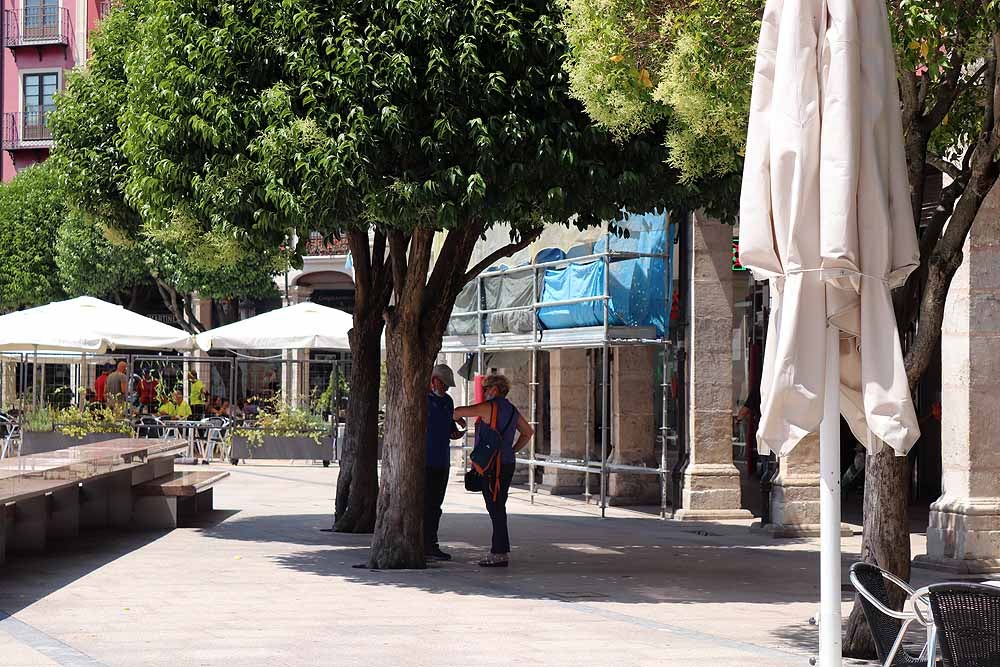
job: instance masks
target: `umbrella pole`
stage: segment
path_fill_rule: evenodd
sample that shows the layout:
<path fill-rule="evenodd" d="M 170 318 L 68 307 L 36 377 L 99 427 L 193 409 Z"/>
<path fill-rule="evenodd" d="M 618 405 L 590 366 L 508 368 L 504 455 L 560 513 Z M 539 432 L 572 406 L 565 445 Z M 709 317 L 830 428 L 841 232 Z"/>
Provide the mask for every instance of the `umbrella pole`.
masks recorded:
<path fill-rule="evenodd" d="M 820 432 L 820 489 L 821 531 L 819 646 L 820 667 L 839 667 L 842 661 L 841 580 L 841 500 L 840 452 L 839 331 L 837 327 L 828 325 L 826 339 L 826 376 L 824 414 Z"/>

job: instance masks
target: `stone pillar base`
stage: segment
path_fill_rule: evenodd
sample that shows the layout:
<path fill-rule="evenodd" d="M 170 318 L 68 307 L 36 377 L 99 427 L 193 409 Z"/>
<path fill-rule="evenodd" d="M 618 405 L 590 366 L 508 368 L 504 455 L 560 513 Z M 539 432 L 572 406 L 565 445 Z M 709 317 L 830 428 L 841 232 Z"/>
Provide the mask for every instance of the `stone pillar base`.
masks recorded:
<path fill-rule="evenodd" d="M 661 500 L 660 479 L 658 475 L 647 474 L 609 473 L 609 486 L 608 503 L 612 506 L 647 505 L 659 505 Z"/>
<path fill-rule="evenodd" d="M 759 521 L 755 521 L 750 528 L 751 532 L 764 534 L 776 539 L 782 539 L 812 537 L 819 537 L 821 533 L 821 524 L 763 524 Z M 850 537 L 854 535 L 854 530 L 849 524 L 841 524 L 841 537 Z"/>
<path fill-rule="evenodd" d="M 819 536 L 820 520 L 820 478 L 818 474 L 786 475 L 779 473 L 772 485 L 770 501 L 772 523 L 762 526 L 762 531 L 776 538 L 810 537 Z M 853 533 L 850 528 L 842 529 L 842 535 L 849 536 Z"/>
<path fill-rule="evenodd" d="M 741 508 L 741 492 L 739 471 L 731 464 L 694 464 L 687 467 L 683 473 L 682 506 L 674 515 L 674 519 L 699 521 L 708 520 L 753 519 L 751 511 Z"/>
<path fill-rule="evenodd" d="M 550 468 L 545 471 L 544 484 L 540 484 L 535 488 L 538 492 L 553 496 L 568 495 L 582 495 L 584 491 L 584 474 L 573 471 L 555 468 Z"/>
<path fill-rule="evenodd" d="M 975 574 L 1000 572 L 1000 498 L 991 497 L 977 498 L 959 498 L 944 496 L 931 506 L 927 536 L 927 555 L 914 558 L 914 565 L 918 567 L 946 570 L 952 572 Z"/>

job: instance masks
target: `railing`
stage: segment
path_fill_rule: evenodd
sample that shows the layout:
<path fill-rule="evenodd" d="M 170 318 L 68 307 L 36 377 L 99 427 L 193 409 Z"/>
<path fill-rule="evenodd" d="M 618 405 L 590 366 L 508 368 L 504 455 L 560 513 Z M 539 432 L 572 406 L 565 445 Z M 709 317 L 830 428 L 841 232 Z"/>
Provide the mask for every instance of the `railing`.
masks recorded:
<path fill-rule="evenodd" d="M 104 19 L 110 14 L 112 7 L 111 0 L 101 0 L 98 4 L 98 15 L 100 19 Z"/>
<path fill-rule="evenodd" d="M 55 108 L 50 105 L 26 112 L 17 112 L 5 114 L 3 126 L 3 149 L 8 150 L 45 147 L 52 146 L 52 134 L 48 122 L 48 116 Z"/>
<path fill-rule="evenodd" d="M 310 256 L 323 256 L 346 255 L 349 250 L 349 245 L 347 239 L 332 239 L 327 242 L 319 232 L 312 232 L 306 244 L 305 255 Z"/>
<path fill-rule="evenodd" d="M 21 12 L 6 9 L 4 13 L 5 29 L 5 46 L 11 48 L 25 46 L 40 46 L 50 44 L 68 45 L 71 31 L 70 16 L 67 8 L 55 6 L 25 7 Z"/>

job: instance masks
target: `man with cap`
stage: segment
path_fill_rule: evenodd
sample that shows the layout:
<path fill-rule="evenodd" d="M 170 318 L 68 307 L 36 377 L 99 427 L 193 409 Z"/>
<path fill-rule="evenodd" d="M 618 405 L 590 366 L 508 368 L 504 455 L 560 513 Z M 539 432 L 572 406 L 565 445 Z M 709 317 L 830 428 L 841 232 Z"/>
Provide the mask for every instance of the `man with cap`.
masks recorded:
<path fill-rule="evenodd" d="M 438 543 L 438 527 L 442 513 L 441 509 L 446 491 L 449 476 L 450 460 L 450 441 L 460 436 L 454 417 L 454 404 L 446 389 L 455 386 L 452 368 L 441 363 L 433 368 L 427 403 L 428 416 L 427 420 L 424 531 L 425 547 L 425 555 L 428 560 L 446 561 L 451 559 L 450 555 L 441 550 Z M 459 420 L 459 425 L 464 428 L 465 420 Z"/>

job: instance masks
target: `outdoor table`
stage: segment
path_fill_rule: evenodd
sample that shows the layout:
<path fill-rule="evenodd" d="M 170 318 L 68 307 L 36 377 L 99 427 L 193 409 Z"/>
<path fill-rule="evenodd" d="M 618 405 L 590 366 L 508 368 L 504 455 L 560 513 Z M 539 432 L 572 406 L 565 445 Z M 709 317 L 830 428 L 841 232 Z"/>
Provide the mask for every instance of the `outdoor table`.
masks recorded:
<path fill-rule="evenodd" d="M 195 446 L 194 448 L 195 435 L 198 428 L 207 428 L 206 424 L 199 420 L 170 420 L 161 418 L 165 429 L 176 428 L 178 432 L 183 434 L 188 443 L 188 458 L 195 458 Z"/>

